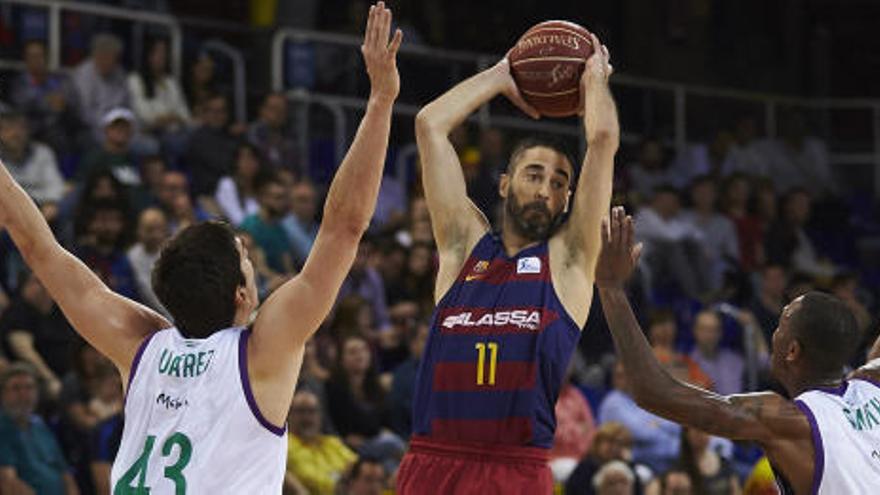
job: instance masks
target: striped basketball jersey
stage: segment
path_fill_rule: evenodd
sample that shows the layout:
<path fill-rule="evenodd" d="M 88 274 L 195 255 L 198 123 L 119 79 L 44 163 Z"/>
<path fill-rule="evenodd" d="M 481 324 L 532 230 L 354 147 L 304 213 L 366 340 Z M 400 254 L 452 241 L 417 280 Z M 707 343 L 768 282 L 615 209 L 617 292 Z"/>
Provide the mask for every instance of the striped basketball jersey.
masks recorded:
<path fill-rule="evenodd" d="M 797 397 L 795 403 L 806 416 L 810 423 L 814 448 L 814 474 L 811 493 L 819 495 L 855 494 L 871 494 L 880 493 L 880 385 L 860 379 L 847 380 L 837 389 L 817 389 L 804 392 Z M 786 481 L 778 477 L 781 493 L 793 493 Z"/>
<path fill-rule="evenodd" d="M 121 444 L 112 469 L 111 478 L 113 494 L 183 494 L 220 493 L 277 494 L 281 492 L 286 467 L 287 439 L 284 429 L 272 425 L 260 414 L 252 394 L 247 369 L 247 341 L 251 331 L 240 327 L 221 330 L 204 339 L 186 339 L 174 328 L 160 331 L 147 338 L 139 349 L 132 366 L 124 411 L 125 421 Z"/>
<path fill-rule="evenodd" d="M 436 440 L 501 444 L 547 448 L 552 446 L 555 427 L 554 407 L 571 355 L 580 336 L 579 328 L 564 309 L 552 286 L 547 242 L 526 248 L 514 256 L 508 256 L 497 234 L 487 233 L 476 245 L 453 285 L 438 303 L 432 318 L 431 329 L 419 367 L 415 392 L 413 416 L 414 433 Z"/>

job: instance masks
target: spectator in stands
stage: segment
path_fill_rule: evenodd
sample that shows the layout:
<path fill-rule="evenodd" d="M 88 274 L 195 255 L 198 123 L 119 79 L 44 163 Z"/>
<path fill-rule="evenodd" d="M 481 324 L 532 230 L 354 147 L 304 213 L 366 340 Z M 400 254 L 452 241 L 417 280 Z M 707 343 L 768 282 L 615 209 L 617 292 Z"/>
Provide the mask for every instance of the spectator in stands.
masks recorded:
<path fill-rule="evenodd" d="M 691 358 L 711 379 L 713 390 L 722 395 L 738 394 L 744 392 L 743 381 L 745 366 L 744 358 L 738 353 L 732 350 L 719 347 L 722 334 L 722 322 L 718 315 L 712 310 L 703 310 L 696 315 L 693 329 L 696 345 L 691 354 Z"/>
<path fill-rule="evenodd" d="M 734 223 L 739 243 L 740 263 L 743 268 L 748 271 L 753 271 L 763 264 L 765 259 L 763 247 L 763 239 L 764 233 L 760 219 L 753 215 L 748 208 L 750 197 L 750 182 L 746 175 L 737 173 L 732 175 L 725 181 L 722 191 L 722 212 Z"/>
<path fill-rule="evenodd" d="M 803 188 L 814 198 L 821 199 L 837 191 L 836 182 L 830 168 L 827 147 L 823 141 L 806 135 L 806 123 L 802 113 L 791 111 L 783 116 L 780 126 L 780 139 L 769 140 L 762 149 L 769 166 L 769 174 L 777 187 L 777 192 L 786 193 L 794 188 Z"/>
<path fill-rule="evenodd" d="M 13 177 L 38 204 L 50 220 L 55 218 L 56 204 L 61 200 L 64 193 L 64 181 L 59 169 L 54 152 L 46 145 L 30 139 L 27 120 L 22 113 L 8 112 L 0 115 L 0 157 Z"/>
<path fill-rule="evenodd" d="M 691 428 L 682 428 L 681 454 L 679 462 L 680 467 L 688 474 L 696 493 L 708 495 L 738 495 L 741 491 L 741 485 L 731 462 L 717 451 L 710 447 L 710 436 L 704 432 Z"/>
<path fill-rule="evenodd" d="M 111 109 L 130 106 L 130 97 L 124 71 L 119 62 L 123 44 L 114 34 L 100 33 L 93 37 L 90 58 L 83 62 L 74 70 L 72 79 L 77 95 L 80 120 L 91 130 L 95 140 L 100 142 L 104 125 L 103 118 Z"/>
<path fill-rule="evenodd" d="M 639 148 L 638 160 L 627 167 L 631 189 L 640 198 L 644 199 L 651 198 L 657 188 L 663 186 L 680 186 L 679 181 L 669 173 L 665 150 L 660 140 L 655 137 L 648 136 L 643 139 Z"/>
<path fill-rule="evenodd" d="M 259 111 L 258 119 L 248 127 L 247 134 L 248 141 L 258 148 L 269 164 L 275 168 L 285 168 L 293 171 L 298 180 L 303 179 L 304 170 L 288 127 L 288 106 L 287 99 L 283 93 L 271 92 L 264 97 Z"/>
<path fill-rule="evenodd" d="M 390 326 L 390 321 L 385 293 L 384 281 L 376 268 L 372 266 L 371 262 L 374 246 L 374 240 L 366 235 L 359 245 L 357 254 L 349 275 L 343 283 L 337 300 L 341 301 L 346 297 L 353 294 L 365 299 L 371 307 L 377 330 L 382 331 Z"/>
<path fill-rule="evenodd" d="M 430 314 L 434 305 L 434 281 L 436 268 L 435 259 L 435 250 L 433 245 L 423 242 L 415 242 L 408 251 L 406 263 L 398 293 L 395 298 L 403 297 L 418 304 L 419 309 L 422 314 Z"/>
<path fill-rule="evenodd" d="M 592 495 L 596 493 L 592 480 L 600 468 L 608 463 L 615 461 L 623 461 L 631 474 L 636 475 L 636 466 L 629 461 L 633 440 L 629 431 L 620 423 L 610 421 L 602 424 L 596 431 L 587 454 L 579 463 L 565 483 L 565 495 Z M 634 494 L 642 494 L 642 489 L 640 477 L 635 476 Z"/>
<path fill-rule="evenodd" d="M 126 255 L 125 248 L 127 244 L 129 229 L 127 212 L 124 206 L 115 201 L 99 201 L 87 206 L 82 212 L 83 223 L 86 227 L 85 234 L 78 239 L 75 254 L 100 277 L 109 288 L 126 297 L 140 301 L 134 271 Z"/>
<path fill-rule="evenodd" d="M 108 494 L 113 491 L 110 485 L 111 469 L 120 444 L 124 425 L 123 416 L 121 412 L 98 423 L 93 431 L 89 459 L 91 477 L 97 494 Z"/>
<path fill-rule="evenodd" d="M 717 200 L 715 181 L 711 176 L 702 176 L 695 179 L 690 185 L 690 196 L 692 208 L 682 214 L 683 221 L 688 224 L 694 233 L 702 249 L 703 258 L 707 264 L 707 277 L 708 287 L 713 291 L 719 291 L 724 281 L 724 276 L 726 272 L 735 270 L 739 260 L 739 245 L 734 225 L 727 217 L 717 212 L 716 205 Z"/>
<path fill-rule="evenodd" d="M 75 245 L 77 237 L 85 235 L 87 228 L 85 222 L 89 218 L 83 213 L 94 204 L 100 202 L 115 202 L 128 207 L 128 195 L 124 185 L 118 180 L 110 170 L 99 170 L 87 177 L 84 183 L 65 197 L 60 204 L 59 221 L 59 231 L 58 236 L 63 239 L 65 245 Z"/>
<path fill-rule="evenodd" d="M 157 311 L 167 314 L 152 289 L 152 274 L 153 268 L 158 259 L 161 248 L 168 238 L 170 233 L 166 216 L 162 210 L 157 208 L 148 208 L 141 213 L 138 221 L 137 232 L 137 243 L 130 248 L 127 253 L 128 260 L 133 269 L 137 285 L 137 289 L 143 303 Z"/>
<path fill-rule="evenodd" d="M 595 495 L 631 495 L 635 493 L 635 487 L 636 477 L 628 465 L 621 461 L 611 461 L 601 467 L 592 479 L 592 485 L 595 490 Z"/>
<path fill-rule="evenodd" d="M 402 438 L 409 438 L 412 430 L 412 414 L 414 387 L 419 364 L 430 330 L 429 324 L 422 322 L 416 325 L 408 341 L 410 357 L 394 369 L 390 392 L 388 398 L 388 406 L 391 416 L 391 429 Z"/>
<path fill-rule="evenodd" d="M 553 444 L 550 454 L 550 464 L 555 480 L 561 482 L 566 481 L 576 467 L 579 461 L 587 452 L 592 442 L 596 429 L 592 411 L 583 393 L 571 381 L 572 368 L 570 364 L 567 375 L 560 392 L 555 406 L 556 428 Z"/>
<path fill-rule="evenodd" d="M 859 281 L 856 275 L 852 273 L 840 273 L 833 278 L 830 288 L 831 293 L 840 299 L 848 307 L 855 317 L 859 328 L 863 333 L 867 332 L 873 323 L 873 318 L 865 303 L 860 300 L 860 296 Z"/>
<path fill-rule="evenodd" d="M 659 485 L 660 495 L 691 495 L 694 493 L 693 482 L 690 477 L 686 472 L 679 469 L 673 469 L 664 473 L 661 477 L 656 480 Z M 649 492 L 653 487 L 648 487 Z"/>
<path fill-rule="evenodd" d="M 135 117 L 131 111 L 125 108 L 114 108 L 107 112 L 102 119 L 103 129 L 103 141 L 99 147 L 94 148 L 84 156 L 79 166 L 78 176 L 80 180 L 100 171 L 110 170 L 121 183 L 129 187 L 135 187 L 141 185 L 141 179 L 132 148 L 132 140 Z"/>
<path fill-rule="evenodd" d="M 191 116 L 179 82 L 169 72 L 168 53 L 169 49 L 167 39 L 157 37 L 148 42 L 144 51 L 144 58 L 141 62 L 140 70 L 129 75 L 127 81 L 133 109 L 143 129 L 147 132 L 159 136 L 167 151 L 174 156 L 181 154 L 185 146 L 186 130 L 191 121 Z"/>
<path fill-rule="evenodd" d="M 140 165 L 140 170 L 141 184 L 131 190 L 132 205 L 135 211 L 140 212 L 149 207 L 157 207 L 159 204 L 159 198 L 163 177 L 167 169 L 165 159 L 160 155 L 152 155 L 142 158 Z"/>
<path fill-rule="evenodd" d="M 390 308 L 399 302 L 404 301 L 408 301 L 408 297 L 403 286 L 403 279 L 404 271 L 407 265 L 408 250 L 395 239 L 391 236 L 383 238 L 377 242 L 377 247 L 381 252 L 380 260 L 377 266 L 377 270 L 383 280 L 386 291 L 386 301 Z"/>
<path fill-rule="evenodd" d="M 641 208 L 636 216 L 636 234 L 640 242 L 644 243 L 643 258 L 652 289 L 674 282 L 687 296 L 696 299 L 705 298 L 707 286 L 706 263 L 698 241 L 698 234 L 680 214 L 680 200 L 676 190 L 668 186 L 660 186 L 655 190 L 650 206 Z"/>
<path fill-rule="evenodd" d="M 479 145 L 479 161 L 474 175 L 468 182 L 468 195 L 492 223 L 498 216 L 497 207 L 499 203 L 498 184 L 501 171 L 505 169 L 508 157 L 505 151 L 505 137 L 501 130 L 494 128 L 486 128 L 480 132 Z"/>
<path fill-rule="evenodd" d="M 75 481 L 67 469 L 67 464 L 60 448 L 51 431 L 39 416 L 34 414 L 39 400 L 36 373 L 26 364 L 14 364 L 0 375 L 0 492 L 14 494 L 68 495 L 79 494 Z"/>
<path fill-rule="evenodd" d="M 386 461 L 392 458 L 399 459 L 402 454 L 403 443 L 398 437 L 386 429 L 390 424 L 390 419 L 385 398 L 386 393 L 379 381 L 378 372 L 368 341 L 359 335 L 348 335 L 341 342 L 337 365 L 326 385 L 329 412 L 334 425 L 347 444 L 362 454 L 373 455 Z"/>
<path fill-rule="evenodd" d="M 288 212 L 288 204 L 285 189 L 277 174 L 268 172 L 259 177 L 255 182 L 255 189 L 258 195 L 260 207 L 259 212 L 246 217 L 240 227 L 252 235 L 256 243 L 263 250 L 269 268 L 278 274 L 289 274 L 295 272 L 290 251 L 290 241 L 281 221 Z"/>
<path fill-rule="evenodd" d="M 244 248 L 247 249 L 248 256 L 254 268 L 255 274 L 255 280 L 260 300 L 264 300 L 286 281 L 291 277 L 273 270 L 268 265 L 265 254 L 262 249 L 254 240 L 253 236 L 248 231 L 240 230 L 237 234 L 241 241 Z"/>
<path fill-rule="evenodd" d="M 45 385 L 49 398 L 56 399 L 61 391 L 61 378 L 69 371 L 72 365 L 70 350 L 79 340 L 36 275 L 29 271 L 22 271 L 20 279 L 18 296 L 0 318 L 0 333 L 11 356 L 19 360 L 29 363 L 38 374 Z"/>
<path fill-rule="evenodd" d="M 812 200 L 810 195 L 805 189 L 794 189 L 785 196 L 782 203 L 782 216 L 775 225 L 771 227 L 765 240 L 765 245 L 768 261 L 781 264 L 793 271 L 807 274 L 814 277 L 829 278 L 834 275 L 835 267 L 830 261 L 821 257 L 812 241 L 806 233 L 805 228 L 810 218 Z"/>
<path fill-rule="evenodd" d="M 345 478 L 342 494 L 351 495 L 380 495 L 384 493 L 387 488 L 388 480 L 388 473 L 382 463 L 376 458 L 365 456 L 361 456 L 357 460 Z"/>
<path fill-rule="evenodd" d="M 202 110 L 202 124 L 191 134 L 183 160 L 183 167 L 189 171 L 192 177 L 193 192 L 196 197 L 205 196 L 211 197 L 216 190 L 219 179 L 233 170 L 237 147 L 237 141 L 227 128 L 229 119 L 227 98 L 221 94 L 215 94 L 206 98 L 201 102 Z"/>
<path fill-rule="evenodd" d="M 754 314 L 768 343 L 778 325 L 779 316 L 787 300 L 785 293 L 788 282 L 788 275 L 785 267 L 779 264 L 768 263 L 761 270 L 761 275 L 756 296 L 749 305 L 749 310 Z"/>
<path fill-rule="evenodd" d="M 192 224 L 210 219 L 209 215 L 197 205 L 193 204 L 191 199 L 189 181 L 183 173 L 176 171 L 166 171 L 163 175 L 158 197 L 160 207 L 166 214 L 172 235 Z"/>
<path fill-rule="evenodd" d="M 690 145 L 676 158 L 671 171 L 687 182 L 692 182 L 697 178 L 705 176 L 717 181 L 728 173 L 731 166 L 730 159 L 733 136 L 731 132 L 723 128 L 719 128 L 715 132 L 709 144 L 699 143 Z"/>
<path fill-rule="evenodd" d="M 235 163 L 231 174 L 220 179 L 214 197 L 221 213 L 233 226 L 239 226 L 246 217 L 258 213 L 260 207 L 256 197 L 255 180 L 260 174 L 261 166 L 258 154 L 253 145 L 246 143 L 239 143 Z"/>
<path fill-rule="evenodd" d="M 314 495 L 333 495 L 336 484 L 343 474 L 357 460 L 357 455 L 345 445 L 338 436 L 321 434 L 322 428 L 322 412 L 319 398 L 310 390 L 300 390 L 294 395 L 288 420 L 290 430 L 289 433 L 286 485 L 292 485 L 294 478 L 306 489 L 306 493 Z"/>
<path fill-rule="evenodd" d="M 631 433 L 633 440 L 632 460 L 638 463 L 643 463 L 656 472 L 662 472 L 671 467 L 678 458 L 680 445 L 680 426 L 674 423 L 656 416 L 638 407 L 629 394 L 627 375 L 621 363 L 617 363 L 614 368 L 613 381 L 613 389 L 605 397 L 598 410 L 600 423 L 615 422 L 620 424 Z"/>
<path fill-rule="evenodd" d="M 734 126 L 733 141 L 729 154 L 729 167 L 726 174 L 739 174 L 758 177 L 770 177 L 769 163 L 763 149 L 763 143 L 757 140 L 757 125 L 755 117 L 751 115 L 742 115 L 737 120 Z"/>
<path fill-rule="evenodd" d="M 284 218 L 281 223 L 290 241 L 294 264 L 301 267 L 311 250 L 316 237 L 319 225 L 316 218 L 319 207 L 317 193 L 313 184 L 307 180 L 301 180 L 289 187 L 290 212 Z"/>
<path fill-rule="evenodd" d="M 216 65 L 212 57 L 206 51 L 201 51 L 197 56 L 195 60 L 189 67 L 186 89 L 186 98 L 192 105 L 200 105 L 221 90 L 216 80 Z"/>
<path fill-rule="evenodd" d="M 707 388 L 711 387 L 711 379 L 692 359 L 676 350 L 677 325 L 675 315 L 672 311 L 664 309 L 655 309 L 649 315 L 648 336 L 657 359 L 675 376 L 681 380 Z"/>
<path fill-rule="evenodd" d="M 78 119 L 76 94 L 69 80 L 63 75 L 50 72 L 48 68 L 45 42 L 38 40 L 30 40 L 24 44 L 24 54 L 25 70 L 15 78 L 10 94 L 10 100 L 15 105 L 16 109 L 25 115 L 35 138 L 47 144 L 62 156 L 75 152 L 76 138 L 80 131 L 80 123 Z"/>

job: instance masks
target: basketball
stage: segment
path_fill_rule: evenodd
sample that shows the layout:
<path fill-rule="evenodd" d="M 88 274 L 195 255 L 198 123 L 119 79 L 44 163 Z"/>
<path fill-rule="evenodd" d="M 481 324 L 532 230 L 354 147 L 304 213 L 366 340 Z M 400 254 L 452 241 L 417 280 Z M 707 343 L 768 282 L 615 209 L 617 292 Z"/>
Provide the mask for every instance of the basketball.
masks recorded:
<path fill-rule="evenodd" d="M 589 31 L 575 23 L 559 20 L 542 22 L 532 27 L 519 39 L 514 47 L 508 54 L 512 76 L 525 100 L 539 111 L 545 117 L 563 117 L 577 114 L 580 100 L 579 89 L 580 78 L 585 66 L 586 59 L 592 55 L 593 49 Z"/>

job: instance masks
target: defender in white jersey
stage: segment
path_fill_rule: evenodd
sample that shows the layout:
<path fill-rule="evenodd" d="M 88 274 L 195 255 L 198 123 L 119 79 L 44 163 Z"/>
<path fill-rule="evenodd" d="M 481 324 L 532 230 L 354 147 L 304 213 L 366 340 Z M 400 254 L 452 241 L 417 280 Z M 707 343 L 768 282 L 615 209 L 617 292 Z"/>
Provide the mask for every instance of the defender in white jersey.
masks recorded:
<path fill-rule="evenodd" d="M 880 386 L 880 358 L 870 362 L 846 381 L 843 376 L 845 367 L 853 356 L 861 338 L 853 315 L 841 301 L 825 293 L 811 292 L 792 301 L 783 311 L 772 339 L 771 371 L 794 401 L 772 392 L 724 396 L 677 381 L 657 361 L 632 311 L 623 288 L 637 262 L 641 247 L 634 245 L 633 220 L 618 206 L 603 226 L 603 250 L 596 269 L 596 280 L 602 305 L 620 358 L 628 372 L 639 379 L 631 381 L 632 395 L 640 406 L 660 416 L 714 435 L 757 442 L 763 448 L 776 474 L 782 494 L 856 495 L 880 493 Z M 875 350 L 880 354 L 879 340 Z"/>
<path fill-rule="evenodd" d="M 24 258 L 79 333 L 116 365 L 127 387 L 124 433 L 111 476 L 113 494 L 252 494 L 281 493 L 286 461 L 285 422 L 303 357 L 304 344 L 327 315 L 356 254 L 358 244 L 369 223 L 375 207 L 390 130 L 393 103 L 400 89 L 395 57 L 403 36 L 398 29 L 390 41 L 391 14 L 381 1 L 370 9 L 362 51 L 371 85 L 370 98 L 360 128 L 328 191 L 322 223 L 312 250 L 300 274 L 276 290 L 262 306 L 247 329 L 258 302 L 253 269 L 244 248 L 228 225 L 210 222 L 186 228 L 164 248 L 153 274 L 155 292 L 174 320 L 174 326 L 151 309 L 113 293 L 93 272 L 59 245 L 37 207 L 0 162 L 0 228 L 6 228 Z"/>

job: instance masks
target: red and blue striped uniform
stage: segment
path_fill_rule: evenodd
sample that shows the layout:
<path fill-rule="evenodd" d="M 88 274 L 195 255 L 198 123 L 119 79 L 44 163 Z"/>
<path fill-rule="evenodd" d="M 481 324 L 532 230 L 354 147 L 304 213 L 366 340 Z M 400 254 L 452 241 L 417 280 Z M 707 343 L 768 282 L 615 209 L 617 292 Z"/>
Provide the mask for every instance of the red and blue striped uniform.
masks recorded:
<path fill-rule="evenodd" d="M 453 285 L 438 304 L 432 319 L 431 330 L 419 368 L 414 399 L 413 424 L 416 438 L 442 442 L 551 448 L 555 429 L 554 407 L 572 353 L 580 336 L 580 329 L 564 309 L 552 286 L 547 241 L 508 256 L 497 234 L 488 233 L 478 242 Z"/>

